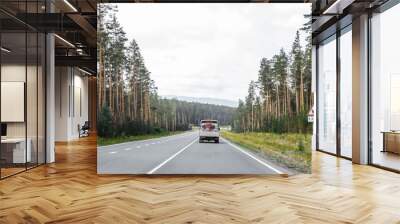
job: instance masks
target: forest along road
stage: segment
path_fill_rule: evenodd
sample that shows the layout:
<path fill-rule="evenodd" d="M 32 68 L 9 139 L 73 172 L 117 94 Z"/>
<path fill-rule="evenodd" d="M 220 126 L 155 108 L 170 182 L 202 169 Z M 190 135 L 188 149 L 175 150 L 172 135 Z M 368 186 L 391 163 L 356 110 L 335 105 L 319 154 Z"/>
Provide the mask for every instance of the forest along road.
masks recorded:
<path fill-rule="evenodd" d="M 199 143 L 198 131 L 171 136 L 140 141 L 136 141 L 106 146 L 98 147 L 97 156 L 97 169 L 99 174 L 278 174 L 287 173 L 284 169 L 270 163 L 257 155 L 222 138 L 221 137 L 219 145 L 211 142 Z"/>

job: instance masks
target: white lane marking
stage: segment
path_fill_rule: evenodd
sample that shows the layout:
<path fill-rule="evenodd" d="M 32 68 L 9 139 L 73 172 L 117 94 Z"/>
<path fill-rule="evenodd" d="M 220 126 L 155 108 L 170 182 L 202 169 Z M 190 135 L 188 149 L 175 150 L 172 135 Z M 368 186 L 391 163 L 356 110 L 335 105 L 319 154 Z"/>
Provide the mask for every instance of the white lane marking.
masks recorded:
<path fill-rule="evenodd" d="M 189 143 L 189 144 L 184 147 L 167 159 L 154 168 L 148 172 L 146 173 L 148 174 L 152 174 L 163 166 L 168 162 L 174 158 L 188 148 L 194 143 L 198 141 L 197 137 L 196 139 L 193 139 L 195 140 Z"/>
<path fill-rule="evenodd" d="M 130 149 L 132 148 L 126 148 L 123 150 L 128 151 L 132 150 Z"/>
<path fill-rule="evenodd" d="M 149 144 L 145 144 L 146 147 L 150 145 Z"/>
<path fill-rule="evenodd" d="M 113 152 L 110 152 L 110 154 L 114 154 L 118 152 L 115 151 L 111 151 Z"/>
<path fill-rule="evenodd" d="M 136 148 L 141 148 L 140 144 L 139 146 L 136 146 Z"/>
<path fill-rule="evenodd" d="M 98 149 L 105 148 L 107 148 L 115 146 L 130 144 L 135 143 L 140 143 L 144 142 L 153 141 L 156 139 L 169 139 L 173 140 L 174 138 L 179 139 L 177 138 L 183 137 L 181 138 L 187 137 L 196 133 L 197 132 L 191 131 L 187 132 L 186 132 L 174 135 L 165 136 L 157 138 L 148 139 L 142 140 L 133 141 L 120 143 L 110 145 L 102 146 L 97 146 Z"/>
<path fill-rule="evenodd" d="M 268 164 L 266 162 L 262 161 L 249 153 L 245 151 L 238 146 L 233 144 L 227 140 L 221 137 L 221 138 L 231 146 L 243 153 L 251 158 L 255 160 L 266 167 L 270 169 L 279 174 L 283 174 L 282 172 Z"/>

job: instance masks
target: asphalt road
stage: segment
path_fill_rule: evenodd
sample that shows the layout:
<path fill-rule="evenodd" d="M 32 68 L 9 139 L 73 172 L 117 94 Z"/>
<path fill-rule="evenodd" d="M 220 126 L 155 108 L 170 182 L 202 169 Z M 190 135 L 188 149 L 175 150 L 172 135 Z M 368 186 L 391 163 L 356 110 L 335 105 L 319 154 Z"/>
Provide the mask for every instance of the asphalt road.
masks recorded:
<path fill-rule="evenodd" d="M 198 138 L 198 131 L 160 138 L 130 142 L 112 145 L 108 146 L 98 147 L 97 158 L 97 169 L 99 174 L 278 174 L 287 173 L 284 169 L 272 164 L 259 156 L 222 138 L 219 144 L 213 143 L 199 143 Z"/>

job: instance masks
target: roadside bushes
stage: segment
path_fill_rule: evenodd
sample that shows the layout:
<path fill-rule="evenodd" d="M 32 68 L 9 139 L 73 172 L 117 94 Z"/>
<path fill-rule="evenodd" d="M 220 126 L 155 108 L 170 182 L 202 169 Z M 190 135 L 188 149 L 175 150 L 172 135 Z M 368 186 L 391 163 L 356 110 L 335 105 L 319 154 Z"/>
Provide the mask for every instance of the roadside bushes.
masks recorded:
<path fill-rule="evenodd" d="M 141 135 L 148 134 L 157 134 L 165 132 L 169 132 L 167 130 L 160 127 L 156 127 L 146 123 L 142 121 L 131 120 L 125 119 L 121 119 L 121 121 L 113 121 L 111 113 L 109 107 L 104 106 L 100 111 L 98 117 L 98 125 L 97 123 L 98 131 L 98 136 L 108 138 L 112 137 L 131 136 Z M 180 124 L 176 126 L 176 131 L 184 131 L 189 130 L 189 125 Z"/>
<path fill-rule="evenodd" d="M 268 160 L 275 162 L 281 166 L 303 173 L 311 173 L 311 141 L 312 135 L 310 134 L 286 133 L 280 134 L 264 132 L 255 132 L 237 133 L 226 131 L 222 131 L 221 133 L 223 137 L 231 141 L 254 151 L 265 157 Z"/>
<path fill-rule="evenodd" d="M 236 122 L 232 122 L 232 130 L 237 133 L 244 132 L 254 131 L 255 132 L 268 132 L 281 134 L 284 133 L 312 133 L 312 123 L 308 123 L 307 114 L 301 113 L 297 115 L 277 117 L 275 118 L 265 118 L 257 125 L 252 129 L 251 126 L 251 119 L 244 119 L 242 123 Z"/>
<path fill-rule="evenodd" d="M 298 115 L 290 116 L 286 115 L 279 118 L 274 118 L 267 120 L 264 121 L 264 125 L 261 131 L 265 131 L 277 133 L 311 133 L 312 131 L 312 124 L 308 122 L 307 118 L 307 114 L 303 113 L 299 113 Z"/>
<path fill-rule="evenodd" d="M 113 134 L 113 130 L 112 125 L 113 127 L 112 120 L 112 116 L 109 107 L 103 106 L 105 107 L 102 107 L 98 116 L 98 117 L 97 123 L 98 135 L 102 137 L 111 137 Z"/>

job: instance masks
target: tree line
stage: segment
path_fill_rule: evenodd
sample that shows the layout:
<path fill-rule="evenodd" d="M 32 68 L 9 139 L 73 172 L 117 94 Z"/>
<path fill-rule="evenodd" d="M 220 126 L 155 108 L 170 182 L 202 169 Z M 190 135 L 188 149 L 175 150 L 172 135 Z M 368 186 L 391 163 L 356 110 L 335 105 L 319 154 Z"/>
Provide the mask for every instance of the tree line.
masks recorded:
<path fill-rule="evenodd" d="M 116 16 L 117 8 L 115 5 L 107 4 L 98 4 L 98 39 L 97 37 L 98 60 L 98 136 L 107 137 L 125 135 L 133 135 L 166 131 L 188 130 L 192 124 L 198 124 L 200 119 L 218 119 L 222 125 L 231 123 L 235 112 L 234 108 L 218 105 L 179 101 L 175 99 L 164 99 L 157 94 L 157 88 L 149 70 L 146 66 L 138 44 L 134 39 L 128 40 L 124 31 Z"/>
<path fill-rule="evenodd" d="M 308 112 L 313 104 L 313 97 L 311 89 L 311 36 L 309 33 L 309 23 L 306 23 L 302 29 L 308 35 L 306 39 L 307 43 L 303 50 L 300 39 L 300 30 L 297 31 L 290 52 L 286 52 L 283 48 L 277 54 L 270 58 L 262 58 L 260 64 L 258 75 L 258 79 L 250 82 L 248 88 L 248 94 L 244 100 L 239 100 L 239 105 L 235 114 L 232 125 L 234 130 L 238 132 L 255 131 L 264 131 L 280 133 L 287 132 L 300 132 L 302 133 L 311 132 L 312 126 L 307 121 Z"/>

